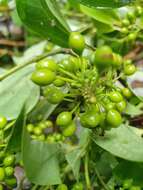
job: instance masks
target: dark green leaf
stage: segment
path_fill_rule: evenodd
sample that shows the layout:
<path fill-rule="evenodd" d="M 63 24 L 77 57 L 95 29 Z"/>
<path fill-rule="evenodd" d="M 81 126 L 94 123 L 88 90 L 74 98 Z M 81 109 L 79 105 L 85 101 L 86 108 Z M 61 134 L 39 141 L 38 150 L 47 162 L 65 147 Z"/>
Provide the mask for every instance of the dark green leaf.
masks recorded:
<path fill-rule="evenodd" d="M 114 169 L 113 173 L 114 171 L 114 175 L 118 178 L 117 179 L 123 180 L 127 179 L 131 179 L 133 180 L 133 184 L 135 185 L 138 185 L 143 187 L 143 177 L 142 173 L 143 169 L 143 165 L 142 164 L 125 161 L 123 161 Z"/>
<path fill-rule="evenodd" d="M 14 152 L 22 151 L 21 150 L 22 134 L 23 128 L 25 124 L 25 111 L 24 106 L 20 113 L 12 129 L 12 131 L 7 147 L 7 151 Z"/>
<path fill-rule="evenodd" d="M 25 104 L 25 107 L 26 113 L 30 112 L 37 103 L 39 99 L 39 95 L 40 91 L 38 86 L 33 83 L 29 78 L 29 76 L 32 72 L 34 70 L 34 66 L 32 65 L 30 65 L 13 74 L 1 82 L 0 83 L 0 114 L 3 115 L 9 119 L 9 120 L 17 118 L 24 104 Z"/>
<path fill-rule="evenodd" d="M 42 38 L 47 39 L 49 38 L 55 43 L 62 46 L 67 46 L 68 36 L 69 29 L 60 12 L 59 11 L 60 9 L 55 1 L 49 0 L 16 0 L 17 6 L 17 10 L 20 17 L 23 22 L 32 32 L 36 34 Z M 57 18 L 58 16 L 58 20 Z"/>
<path fill-rule="evenodd" d="M 93 139 L 94 142 L 102 148 L 114 155 L 122 158 L 128 160 L 138 162 L 143 162 L 143 140 L 141 136 L 142 132 L 142 130 L 134 128 L 129 126 L 123 125 L 122 124 L 119 128 L 113 129 L 110 131 L 108 131 L 106 132 L 104 137 L 98 136 L 96 135 Z"/>

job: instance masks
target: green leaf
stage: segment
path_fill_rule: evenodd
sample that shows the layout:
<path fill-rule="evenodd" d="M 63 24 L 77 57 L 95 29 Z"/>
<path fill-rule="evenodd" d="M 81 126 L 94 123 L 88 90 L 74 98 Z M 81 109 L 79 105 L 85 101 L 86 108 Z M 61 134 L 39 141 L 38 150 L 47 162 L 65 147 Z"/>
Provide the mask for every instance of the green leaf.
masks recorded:
<path fill-rule="evenodd" d="M 12 152 L 16 152 L 21 151 L 22 134 L 23 128 L 25 124 L 25 108 L 23 107 L 14 125 L 12 129 L 12 132 L 9 140 L 8 143 L 6 150 Z"/>
<path fill-rule="evenodd" d="M 94 142 L 102 148 L 114 155 L 121 158 L 132 161 L 139 162 L 143 162 L 143 140 L 141 136 L 142 130 L 134 128 L 129 126 L 123 125 L 119 126 L 121 127 L 115 129 L 111 129 L 111 131 L 108 131 L 106 132 L 104 137 L 98 136 L 96 135 L 93 139 Z"/>
<path fill-rule="evenodd" d="M 30 181 L 31 182 L 38 185 L 53 185 L 60 184 L 61 182 L 59 168 L 58 158 L 59 148 L 57 145 L 58 144 L 50 144 L 38 141 L 35 141 L 31 140 L 29 135 L 26 130 L 26 126 L 23 133 L 22 148 L 22 156 L 26 175 Z"/>
<path fill-rule="evenodd" d="M 60 9 L 55 1 L 49 0 L 16 0 L 17 8 L 18 13 L 20 17 L 23 22 L 28 28 L 30 30 L 34 33 L 42 38 L 51 40 L 55 43 L 62 46 L 67 46 L 68 37 L 69 29 L 65 21 L 61 15 L 59 11 Z M 60 18 L 57 19 L 58 15 Z"/>
<path fill-rule="evenodd" d="M 131 75 L 131 76 L 127 78 L 127 81 L 128 85 L 132 91 L 139 99 L 143 100 L 143 73 L 142 71 L 138 71 L 133 75 Z"/>
<path fill-rule="evenodd" d="M 25 104 L 25 109 L 26 113 L 29 113 L 37 103 L 39 99 L 40 90 L 38 86 L 33 83 L 29 78 L 29 76 L 32 72 L 34 70 L 34 66 L 32 65 L 30 65 L 18 71 L 7 78 L 1 82 L 0 83 L 0 114 L 5 116 L 7 119 L 11 120 L 17 118 L 24 104 Z"/>
<path fill-rule="evenodd" d="M 85 5 L 91 7 L 110 7 L 112 8 L 124 6 L 134 1 L 132 0 L 105 0 L 107 1 L 103 0 L 74 0 L 74 1 Z"/>
<path fill-rule="evenodd" d="M 117 14 L 117 11 L 116 11 L 112 9 L 95 9 L 94 7 L 94 9 L 81 5 L 80 7 L 82 12 L 96 20 L 102 23 L 113 26 L 118 24 L 120 21 L 120 20 Z"/>
<path fill-rule="evenodd" d="M 121 162 L 113 171 L 113 172 L 117 179 L 119 179 L 123 181 L 123 180 L 127 179 L 131 179 L 133 180 L 133 184 L 135 185 L 142 186 L 143 188 L 143 177 L 142 173 L 143 169 L 143 165 L 138 163 L 136 163 L 125 161 L 121 161 Z"/>
<path fill-rule="evenodd" d="M 34 44 L 34 45 L 27 49 L 26 50 L 23 54 L 23 55 L 19 57 L 17 56 L 13 56 L 13 59 L 14 63 L 18 65 L 19 64 L 23 64 L 30 61 L 36 57 L 37 55 L 37 57 L 44 53 L 44 50 L 47 44 L 47 41 L 43 41 L 37 44 Z"/>
<path fill-rule="evenodd" d="M 133 117 L 136 116 L 141 115 L 143 112 L 141 109 L 141 107 L 142 103 L 138 105 L 136 105 L 136 106 L 130 103 L 128 103 L 125 111 L 124 112 L 124 113 L 129 115 Z"/>
<path fill-rule="evenodd" d="M 73 172 L 76 179 L 78 180 L 79 176 L 79 173 L 81 161 L 82 156 L 85 154 L 86 150 L 89 140 L 90 134 L 90 130 L 86 129 L 82 129 L 82 131 L 80 133 L 80 137 L 79 146 L 76 146 L 73 150 L 73 148 L 72 146 L 70 151 L 70 147 L 68 147 L 68 151 L 66 155 L 66 159 L 69 165 L 72 169 Z"/>
<path fill-rule="evenodd" d="M 59 5 L 56 0 L 55 2 L 54 0 L 54 2 L 51 0 L 41 0 L 42 4 L 43 4 L 43 8 L 45 8 L 46 6 L 47 10 L 50 10 L 51 12 L 63 27 L 68 31 L 69 31 L 69 27 L 66 22 L 64 16 L 61 14 Z"/>

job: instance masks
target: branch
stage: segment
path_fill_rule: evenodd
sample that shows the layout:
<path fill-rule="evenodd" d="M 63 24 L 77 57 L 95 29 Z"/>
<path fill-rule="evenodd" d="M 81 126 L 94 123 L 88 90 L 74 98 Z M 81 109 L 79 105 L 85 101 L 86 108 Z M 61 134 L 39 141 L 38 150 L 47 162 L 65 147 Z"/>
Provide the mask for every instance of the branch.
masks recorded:
<path fill-rule="evenodd" d="M 13 46 L 17 47 L 21 47 L 25 46 L 25 42 L 21 41 L 16 41 L 4 39 L 0 39 L 0 45 Z"/>
<path fill-rule="evenodd" d="M 17 71 L 20 70 L 28 65 L 33 64 L 31 63 L 37 62 L 47 57 L 56 55 L 57 54 L 69 54 L 73 56 L 77 56 L 78 55 L 71 50 L 72 49 L 60 48 L 62 49 L 58 49 L 52 52 L 48 53 L 46 53 L 31 60 L 30 61 L 23 64 L 21 64 L 17 66 L 16 66 L 2 75 L 0 77 L 0 81 L 4 80 L 6 78 Z"/>

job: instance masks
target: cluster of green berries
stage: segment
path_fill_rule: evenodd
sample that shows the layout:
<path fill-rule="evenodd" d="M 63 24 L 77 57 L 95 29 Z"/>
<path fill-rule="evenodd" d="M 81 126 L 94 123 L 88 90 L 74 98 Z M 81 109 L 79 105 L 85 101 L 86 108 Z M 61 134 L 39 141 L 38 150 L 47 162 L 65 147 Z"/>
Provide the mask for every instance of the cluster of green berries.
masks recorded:
<path fill-rule="evenodd" d="M 137 37 L 137 33 L 136 29 L 138 22 L 139 24 L 139 20 L 140 20 L 143 13 L 143 11 L 142 7 L 138 6 L 136 7 L 134 8 L 136 9 L 128 11 L 125 17 L 122 21 L 121 32 L 120 30 L 122 37 L 127 37 L 127 40 L 130 41 L 134 41 Z"/>
<path fill-rule="evenodd" d="M 131 91 L 126 87 L 120 90 L 115 84 L 118 79 L 127 77 L 135 73 L 136 69 L 135 65 L 129 60 L 125 60 L 118 54 L 113 52 L 109 46 L 102 46 L 95 49 L 97 50 L 89 57 L 91 58 L 79 56 L 75 57 L 71 56 L 57 63 L 52 59 L 45 59 L 41 61 L 36 64 L 36 69 L 32 75 L 32 81 L 41 86 L 43 91 L 43 95 L 49 103 L 54 104 L 58 104 L 62 103 L 65 107 L 67 111 L 59 112 L 56 121 L 56 125 L 61 129 L 62 133 L 65 137 L 70 136 L 74 134 L 76 130 L 76 126 L 75 122 L 78 117 L 82 126 L 88 128 L 104 128 L 105 126 L 109 126 L 109 128 L 118 127 L 123 121 L 122 116 L 122 112 L 126 109 L 127 101 L 132 95 Z M 77 32 L 72 32 L 69 38 L 69 46 L 76 52 L 81 53 L 84 49 L 85 45 L 85 41 L 82 35 Z M 67 106 L 71 104 L 74 105 L 72 109 Z M 68 88 L 67 92 L 64 92 L 64 88 Z"/>
<path fill-rule="evenodd" d="M 76 129 L 76 126 L 72 120 L 70 113 L 66 112 L 65 113 L 58 116 L 55 124 L 50 120 L 43 121 L 39 123 L 35 124 L 27 124 L 27 130 L 30 134 L 32 139 L 34 140 L 43 141 L 48 143 L 52 143 L 61 142 L 65 141 L 67 137 L 69 137 L 73 135 Z M 59 127 L 59 123 L 61 125 L 62 127 Z M 65 121 L 66 119 L 66 123 L 64 123 Z"/>
<path fill-rule="evenodd" d="M 15 188 L 17 185 L 17 180 L 15 176 L 14 175 L 15 158 L 15 155 L 11 154 L 5 155 L 5 153 L 4 152 L 0 152 L 0 190 L 3 190 L 4 188 L 4 186 L 9 187 L 11 189 Z"/>
<path fill-rule="evenodd" d="M 133 185 L 133 179 L 128 179 L 124 180 L 120 188 L 120 190 L 140 190 L 143 188 L 139 187 L 141 186 Z"/>
<path fill-rule="evenodd" d="M 84 187 L 82 183 L 81 182 L 77 182 L 79 183 L 74 184 L 71 190 L 84 190 Z M 57 188 L 56 190 L 69 190 L 68 186 L 64 184 L 60 184 Z"/>

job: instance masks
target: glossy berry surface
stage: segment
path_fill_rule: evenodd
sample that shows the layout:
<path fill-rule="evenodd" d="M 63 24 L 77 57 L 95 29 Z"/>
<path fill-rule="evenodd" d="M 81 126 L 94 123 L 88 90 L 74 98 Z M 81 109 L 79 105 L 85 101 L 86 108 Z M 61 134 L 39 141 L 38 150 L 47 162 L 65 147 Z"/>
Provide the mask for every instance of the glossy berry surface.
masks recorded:
<path fill-rule="evenodd" d="M 114 91 L 110 93 L 109 96 L 110 100 L 113 102 L 117 103 L 121 101 L 122 101 L 123 98 L 121 94 L 117 91 Z"/>
<path fill-rule="evenodd" d="M 66 126 L 70 124 L 72 120 L 72 114 L 69 112 L 64 112 L 60 113 L 57 117 L 57 120 L 56 121 L 57 125 L 62 126 Z"/>
<path fill-rule="evenodd" d="M 57 71 L 58 69 L 58 64 L 53 60 L 55 59 L 47 59 L 49 58 L 42 60 L 41 61 L 36 63 L 36 69 L 39 70 L 44 69 L 48 69 L 52 71 Z"/>
<path fill-rule="evenodd" d="M 117 111 L 113 109 L 111 110 L 109 110 L 107 114 L 106 119 L 108 123 L 109 124 L 113 127 L 117 127 L 122 123 L 122 119 L 121 114 Z"/>
<path fill-rule="evenodd" d="M 85 40 L 83 36 L 78 32 L 72 32 L 69 37 L 69 47 L 73 49 L 74 51 L 78 53 L 82 53 L 83 49 L 84 51 L 85 45 Z"/>
<path fill-rule="evenodd" d="M 41 70 L 37 70 L 32 73 L 31 80 L 38 85 L 43 86 L 51 84 L 55 79 L 56 77 L 55 73 L 53 71 L 46 69 L 39 69 Z"/>

